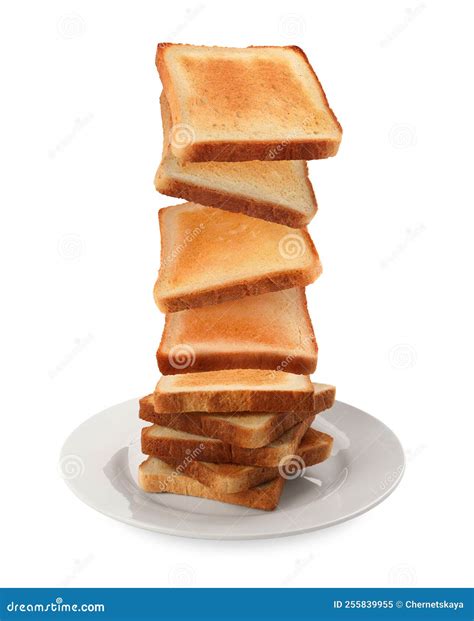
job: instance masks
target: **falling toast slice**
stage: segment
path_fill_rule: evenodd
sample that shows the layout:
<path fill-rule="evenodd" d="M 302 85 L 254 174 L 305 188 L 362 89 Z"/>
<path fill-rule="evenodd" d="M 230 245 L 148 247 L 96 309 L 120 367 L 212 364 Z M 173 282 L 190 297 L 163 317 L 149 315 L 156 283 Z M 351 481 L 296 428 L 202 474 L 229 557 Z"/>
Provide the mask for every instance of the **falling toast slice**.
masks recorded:
<path fill-rule="evenodd" d="M 240 214 L 191 203 L 184 203 L 159 210 L 161 242 L 161 265 L 154 291 L 155 302 L 163 312 L 174 312 L 218 303 L 253 295 L 308 285 L 320 275 L 322 269 L 318 254 L 306 230 L 293 228 Z"/>
<path fill-rule="evenodd" d="M 276 467 L 287 457 L 295 454 L 302 438 L 314 419 L 314 415 L 286 431 L 279 437 L 264 447 L 251 449 L 228 444 L 214 438 L 206 437 L 175 430 L 157 425 L 153 425 L 142 429 L 141 447 L 144 454 L 150 455 L 175 462 L 187 463 L 193 460 L 224 464 L 228 463 L 270 467 Z"/>
<path fill-rule="evenodd" d="M 313 384 L 314 388 L 313 400 L 311 409 L 307 412 L 255 413 L 213 413 L 209 414 L 200 412 L 184 413 L 156 413 L 154 409 L 154 395 L 149 395 L 140 399 L 139 415 L 141 419 L 152 423 L 197 435 L 213 437 L 226 443 L 249 448 L 258 448 L 266 445 L 289 429 L 309 416 L 329 409 L 333 406 L 335 399 L 335 387 L 324 384 Z"/>
<path fill-rule="evenodd" d="M 173 154 L 183 161 L 227 161 L 296 159 L 301 160 L 326 158 L 336 154 L 342 137 L 342 129 L 329 105 L 321 85 L 307 58 L 301 49 L 294 46 L 282 47 L 270 46 L 239 48 L 198 46 L 160 43 L 157 50 L 156 63 L 170 108 L 173 126 L 178 128 L 182 139 L 171 142 Z"/>
<path fill-rule="evenodd" d="M 315 372 L 317 361 L 317 344 L 307 308 L 304 288 L 294 288 L 243 298 L 214 305 L 166 314 L 165 327 L 157 355 L 159 369 L 164 375 L 227 369 L 243 369 L 247 368 L 277 370 L 306 375 Z"/>
<path fill-rule="evenodd" d="M 173 155 L 171 141 L 175 145 L 180 136 L 178 125 L 173 133 L 170 109 L 163 92 L 160 100 L 163 125 L 163 157 L 155 177 L 155 188 L 163 194 L 230 211 L 237 212 L 294 227 L 300 228 L 306 226 L 316 214 L 317 206 L 313 189 L 309 179 L 306 161 L 295 160 L 236 162 L 182 162 Z M 182 128 L 181 138 L 186 138 L 186 131 Z"/>
<path fill-rule="evenodd" d="M 232 494 L 223 493 L 205 486 L 197 480 L 183 474 L 177 475 L 172 466 L 156 457 L 150 457 L 140 465 L 138 477 L 140 486 L 145 492 L 166 493 L 172 493 L 181 495 L 194 496 L 262 510 L 274 510 L 278 504 L 285 481 L 281 476 L 252 488 Z"/>

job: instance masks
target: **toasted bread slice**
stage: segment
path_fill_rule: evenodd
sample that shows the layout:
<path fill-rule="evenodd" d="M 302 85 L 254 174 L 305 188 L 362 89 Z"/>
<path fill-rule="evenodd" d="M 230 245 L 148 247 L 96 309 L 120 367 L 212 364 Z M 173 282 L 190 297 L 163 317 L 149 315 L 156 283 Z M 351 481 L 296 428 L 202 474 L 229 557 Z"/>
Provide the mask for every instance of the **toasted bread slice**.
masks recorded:
<path fill-rule="evenodd" d="M 177 475 L 171 466 L 156 457 L 150 457 L 139 466 L 139 485 L 146 492 L 161 493 L 165 492 L 183 495 L 199 497 L 262 510 L 274 510 L 278 504 L 285 481 L 281 476 L 255 487 L 233 494 L 223 493 L 205 486 L 197 480 L 183 474 Z"/>
<path fill-rule="evenodd" d="M 154 412 L 154 395 L 143 397 L 140 401 L 139 415 L 142 420 L 194 434 L 216 438 L 227 443 L 249 448 L 257 448 L 268 444 L 288 429 L 305 419 L 312 413 L 316 414 L 332 407 L 335 399 L 335 388 L 329 385 L 321 384 L 314 384 L 314 391 L 313 406 L 309 412 L 255 413 L 221 414 L 223 413 L 208 414 L 197 412 L 187 414 L 181 413 L 175 414 Z"/>
<path fill-rule="evenodd" d="M 192 203 L 185 203 L 159 210 L 161 241 L 161 267 L 154 291 L 155 302 L 163 312 L 173 312 L 222 302 L 247 296 L 296 287 L 302 287 L 314 281 L 320 274 L 322 270 L 318 255 L 306 230 L 295 229 L 238 213 L 233 213 Z"/>
<path fill-rule="evenodd" d="M 326 158 L 336 154 L 341 140 L 342 130 L 328 103 L 320 83 L 303 51 L 296 47 L 262 47 L 234 48 L 182 45 L 163 43 L 158 45 L 156 63 L 170 107 L 173 125 L 186 133 L 186 137 L 172 142 L 174 156 L 186 161 L 229 161 L 294 159 L 301 160 Z"/>
<path fill-rule="evenodd" d="M 229 211 L 238 212 L 293 227 L 301 228 L 307 225 L 315 215 L 317 207 L 313 189 L 309 179 L 306 161 L 296 160 L 237 162 L 181 162 L 173 155 L 169 139 L 176 140 L 170 132 L 172 125 L 168 102 L 163 93 L 160 99 L 163 125 L 164 143 L 162 160 L 155 177 L 155 188 L 161 193 Z"/>
<path fill-rule="evenodd" d="M 236 493 L 276 478 L 280 474 L 289 478 L 295 478 L 301 474 L 301 470 L 319 463 L 330 457 L 333 440 L 333 437 L 310 427 L 303 437 L 295 455 L 289 457 L 286 465 L 284 462 L 277 467 L 266 467 L 245 466 L 230 464 L 218 464 L 193 460 L 186 461 L 182 463 L 166 460 L 178 474 L 184 474 L 221 493 Z"/>
<path fill-rule="evenodd" d="M 279 437 L 264 447 L 250 449 L 224 443 L 222 441 L 155 425 L 142 429 L 142 452 L 163 459 L 181 463 L 195 460 L 223 464 L 228 463 L 270 467 L 277 467 L 285 457 L 294 455 L 304 434 L 314 419 L 314 414 L 285 432 Z"/>
<path fill-rule="evenodd" d="M 307 308 L 304 288 L 294 288 L 281 291 L 246 297 L 214 305 L 167 314 L 161 342 L 157 354 L 158 367 L 164 375 L 215 370 L 246 368 L 279 370 L 300 374 L 310 374 L 315 371 L 317 362 L 317 344 Z"/>
<path fill-rule="evenodd" d="M 216 413 L 233 412 L 281 412 L 294 411 L 307 412 L 313 410 L 314 392 L 313 386 L 308 376 L 292 374 L 279 371 L 269 371 L 250 369 L 238 369 L 185 374 L 161 377 L 154 391 L 154 406 L 157 413 L 212 412 Z"/>

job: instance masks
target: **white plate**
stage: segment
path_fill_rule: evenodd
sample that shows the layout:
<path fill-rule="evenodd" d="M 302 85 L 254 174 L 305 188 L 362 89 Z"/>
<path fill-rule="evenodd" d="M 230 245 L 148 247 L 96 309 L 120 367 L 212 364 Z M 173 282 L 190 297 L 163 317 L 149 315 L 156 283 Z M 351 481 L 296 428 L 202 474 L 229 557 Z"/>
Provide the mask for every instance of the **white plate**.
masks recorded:
<path fill-rule="evenodd" d="M 284 536 L 323 528 L 358 516 L 381 502 L 395 489 L 402 477 L 405 465 L 403 449 L 394 433 L 379 420 L 347 404 L 337 402 L 331 410 L 316 417 L 314 427 L 334 436 L 333 455 L 326 462 L 306 469 L 304 476 L 286 483 L 279 505 L 272 513 L 197 498 L 168 494 L 145 494 L 137 485 L 137 467 L 144 458 L 140 451 L 140 431 L 143 424 L 138 418 L 138 400 L 131 400 L 115 406 L 97 414 L 82 424 L 69 437 L 61 450 L 60 470 L 71 490 L 84 502 L 103 514 L 135 526 L 168 534 L 199 538 L 232 539 L 247 539 Z"/>

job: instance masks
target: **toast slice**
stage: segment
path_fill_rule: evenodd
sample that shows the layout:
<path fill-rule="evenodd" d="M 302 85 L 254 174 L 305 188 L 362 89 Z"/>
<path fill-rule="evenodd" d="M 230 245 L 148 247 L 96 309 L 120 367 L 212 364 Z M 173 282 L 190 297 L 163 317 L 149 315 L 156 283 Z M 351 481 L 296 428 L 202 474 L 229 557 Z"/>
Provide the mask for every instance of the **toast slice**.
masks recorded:
<path fill-rule="evenodd" d="M 285 481 L 281 476 L 270 481 L 249 489 L 232 494 L 226 494 L 210 488 L 190 477 L 182 474 L 177 476 L 172 466 L 155 457 L 150 457 L 139 466 L 139 486 L 146 492 L 164 493 L 165 492 L 183 495 L 199 497 L 262 510 L 274 510 L 278 504 Z"/>
<path fill-rule="evenodd" d="M 275 371 L 248 369 L 237 369 L 162 376 L 158 382 L 154 393 L 154 407 L 156 413 L 166 413 L 211 412 L 216 413 L 235 412 L 312 412 L 314 405 L 314 388 L 308 376 Z"/>
<path fill-rule="evenodd" d="M 290 457 L 288 464 L 279 464 L 279 467 L 263 467 L 245 466 L 230 464 L 218 464 L 193 460 L 181 463 L 166 460 L 174 469 L 177 474 L 184 474 L 198 480 L 204 485 L 220 493 L 236 493 L 256 486 L 276 478 L 281 474 L 287 478 L 295 478 L 300 475 L 303 469 L 322 462 L 330 457 L 333 441 L 333 437 L 310 427 L 303 437 L 295 455 Z"/>
<path fill-rule="evenodd" d="M 148 395 L 140 400 L 139 415 L 141 419 L 152 423 L 197 435 L 212 437 L 227 443 L 248 448 L 256 448 L 264 446 L 307 417 L 312 413 L 316 414 L 332 407 L 335 399 L 335 388 L 329 385 L 321 384 L 314 384 L 314 392 L 312 412 L 252 413 L 226 414 L 217 413 L 211 414 L 196 412 L 188 414 L 155 413 L 154 408 L 154 395 Z"/>
<path fill-rule="evenodd" d="M 198 46 L 160 43 L 157 50 L 156 63 L 170 107 L 173 125 L 184 138 L 171 142 L 174 156 L 186 161 L 228 161 L 296 159 L 303 160 L 326 158 L 336 154 L 341 140 L 342 129 L 330 107 L 320 83 L 303 51 L 295 46 L 281 47 L 271 46 L 235 48 Z"/>
<path fill-rule="evenodd" d="M 278 370 L 299 374 L 310 374 L 315 371 L 317 362 L 317 344 L 307 308 L 304 288 L 294 288 L 285 290 L 241 298 L 214 305 L 166 314 L 165 326 L 157 356 L 159 369 L 163 375 L 216 370 L 246 368 Z"/>
<path fill-rule="evenodd" d="M 192 203 L 184 203 L 159 210 L 161 241 L 161 267 L 154 291 L 155 302 L 163 312 L 173 312 L 222 302 L 242 297 L 308 285 L 318 277 L 322 270 L 318 255 L 306 230 L 295 229 L 242 214 L 225 211 Z"/>
<path fill-rule="evenodd" d="M 168 103 L 163 92 L 160 99 L 163 125 L 163 157 L 155 177 L 155 187 L 160 193 L 215 207 L 256 217 L 293 227 L 301 228 L 307 225 L 315 215 L 317 208 L 314 192 L 310 181 L 306 162 L 299 160 L 236 162 L 181 162 L 173 155 L 170 140 L 176 141 L 176 137 L 171 131 L 172 124 Z"/>
<path fill-rule="evenodd" d="M 143 453 L 174 462 L 185 463 L 195 460 L 223 464 L 227 463 L 269 467 L 277 467 L 286 457 L 294 455 L 306 431 L 314 419 L 314 415 L 286 431 L 279 437 L 264 447 L 250 449 L 228 444 L 216 439 L 192 434 L 157 425 L 153 425 L 142 429 L 141 445 Z"/>

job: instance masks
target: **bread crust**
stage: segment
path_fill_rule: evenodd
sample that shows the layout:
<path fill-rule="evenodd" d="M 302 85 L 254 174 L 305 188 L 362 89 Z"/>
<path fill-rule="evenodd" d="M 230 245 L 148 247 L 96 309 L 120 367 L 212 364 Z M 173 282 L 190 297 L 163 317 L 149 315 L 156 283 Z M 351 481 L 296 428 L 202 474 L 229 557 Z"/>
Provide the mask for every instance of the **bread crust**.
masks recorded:
<path fill-rule="evenodd" d="M 338 151 L 342 136 L 342 128 L 334 113 L 330 107 L 324 90 L 305 54 L 298 46 L 281 46 L 299 54 L 309 69 L 320 89 L 322 97 L 331 117 L 338 127 L 339 135 L 329 138 L 300 139 L 296 140 L 280 138 L 273 141 L 223 141 L 201 142 L 197 140 L 185 147 L 179 149 L 179 158 L 184 161 L 237 161 L 260 160 L 279 160 L 290 159 L 303 160 L 322 159 L 335 156 Z M 173 87 L 173 82 L 167 68 L 164 56 L 168 47 L 188 44 L 159 43 L 157 48 L 156 59 L 156 64 L 166 96 L 169 101 L 173 124 L 180 123 L 179 102 Z M 271 48 L 277 46 L 248 46 L 254 48 Z"/>
<path fill-rule="evenodd" d="M 219 439 L 226 443 L 248 448 L 258 448 L 264 446 L 298 423 L 303 421 L 310 416 L 329 409 L 334 405 L 336 392 L 334 386 L 324 385 L 324 389 L 316 389 L 313 396 L 311 411 L 291 411 L 274 414 L 256 429 L 235 425 L 219 417 L 219 414 L 197 412 L 181 413 L 156 413 L 154 407 L 154 395 L 150 394 L 139 400 L 139 418 L 145 421 L 185 432 Z"/>
<path fill-rule="evenodd" d="M 278 370 L 284 360 L 285 364 L 284 371 L 301 375 L 309 375 L 315 372 L 316 362 L 312 356 L 301 354 L 291 354 L 291 358 L 286 361 L 282 356 L 272 352 L 256 352 L 258 351 L 224 353 L 217 351 L 212 352 L 206 351 L 200 351 L 193 347 L 196 359 L 192 366 L 181 369 L 171 365 L 168 353 L 161 350 L 161 344 L 156 356 L 159 369 L 163 375 L 169 375 L 182 374 L 190 372 L 202 372 L 216 370 L 241 369 L 250 368 L 266 370 Z"/>
<path fill-rule="evenodd" d="M 311 416 L 315 412 L 287 412 L 272 415 L 272 418 L 258 429 L 247 428 L 244 426 L 238 427 L 211 414 L 197 412 L 186 414 L 155 413 L 154 408 L 153 395 L 148 395 L 140 400 L 139 418 L 143 420 L 152 423 L 190 433 L 219 439 L 223 442 L 247 448 L 257 448 L 265 446 L 280 436 L 287 430 Z"/>
<path fill-rule="evenodd" d="M 228 463 L 268 467 L 278 467 L 282 459 L 295 453 L 303 436 L 314 419 L 314 414 L 295 426 L 292 439 L 287 443 L 276 446 L 266 446 L 252 449 L 240 447 L 219 441 L 208 442 L 204 437 L 198 440 L 193 438 L 178 438 L 154 436 L 150 434 L 150 427 L 142 429 L 141 441 L 142 453 L 166 460 L 170 460 L 182 463 L 190 458 L 201 461 L 224 464 Z"/>
<path fill-rule="evenodd" d="M 184 471 L 186 475 L 198 481 L 211 489 L 221 493 L 228 493 L 232 494 L 247 490 L 263 483 L 277 478 L 279 474 L 278 468 L 269 468 L 249 466 L 247 467 L 242 467 L 242 473 L 237 477 L 226 477 L 212 471 L 206 462 L 191 461 Z M 173 468 L 179 467 L 179 463 L 171 460 L 162 459 Z"/>
<path fill-rule="evenodd" d="M 305 232 L 310 242 L 310 249 L 316 261 L 307 267 L 289 272 L 281 272 L 270 275 L 251 278 L 216 288 L 207 288 L 174 297 L 165 297 L 160 295 L 158 291 L 159 278 L 155 283 L 154 292 L 155 303 L 162 312 L 178 312 L 182 310 L 220 303 L 250 295 L 257 295 L 269 292 L 299 287 L 304 287 L 315 281 L 322 274 L 322 267 L 317 253 L 308 234 Z"/>
<path fill-rule="evenodd" d="M 313 411 L 314 403 L 314 394 L 300 391 L 276 390 L 264 392 L 241 390 L 235 390 L 230 393 L 209 391 L 198 393 L 193 391 L 177 393 L 161 393 L 157 387 L 154 394 L 154 406 L 156 412 L 177 413 L 200 412 L 210 413 L 215 412 L 223 413 L 228 412 L 304 412 Z"/>
<path fill-rule="evenodd" d="M 335 156 L 339 150 L 340 141 L 335 138 L 320 139 L 317 143 L 310 141 L 296 141 L 288 140 L 241 142 L 232 143 L 217 141 L 211 143 L 195 142 L 188 146 L 180 149 L 179 154 L 181 159 L 186 162 L 223 161 L 221 162 L 260 160 L 264 161 L 287 160 L 311 160 L 324 159 Z"/>
<path fill-rule="evenodd" d="M 192 364 L 186 365 L 173 364 L 173 348 L 176 344 L 173 334 L 173 328 L 174 322 L 183 321 L 183 335 L 202 311 L 182 311 L 181 317 L 173 314 L 167 314 L 160 344 L 156 354 L 158 366 L 163 375 L 173 375 L 216 370 L 237 369 L 249 368 L 275 371 L 282 370 L 286 372 L 303 375 L 311 375 L 316 370 L 318 354 L 318 348 L 313 328 L 307 307 L 307 302 L 304 288 L 295 289 L 298 297 L 296 303 L 301 305 L 298 311 L 297 325 L 300 339 L 311 344 L 305 351 L 298 350 L 290 345 L 278 351 L 273 350 L 269 347 L 268 351 L 248 347 L 248 342 L 244 346 L 237 342 L 233 351 L 227 347 L 225 351 L 219 349 L 220 338 L 226 338 L 226 331 L 225 327 L 213 323 L 214 327 L 212 339 L 215 343 L 205 346 L 194 340 L 192 336 L 183 336 L 185 344 L 193 350 Z M 253 318 L 256 331 L 261 320 L 258 314 L 254 314 L 245 308 L 242 313 Z M 274 306 L 279 314 L 287 312 L 275 300 Z M 255 343 L 259 342 L 256 336 Z"/>
<path fill-rule="evenodd" d="M 173 477 L 157 474 L 148 474 L 143 471 L 144 462 L 139 469 L 139 485 L 145 492 L 170 493 L 200 497 L 261 510 L 274 510 L 278 504 L 285 482 L 283 478 L 279 477 L 268 483 L 233 494 L 225 494 L 207 487 L 198 481 L 184 475 Z"/>
<path fill-rule="evenodd" d="M 187 293 L 163 295 L 159 292 L 160 282 L 160 272 L 155 283 L 153 293 L 156 305 L 163 313 L 170 313 L 203 306 L 216 304 L 250 295 L 257 295 L 265 293 L 298 287 L 302 288 L 314 282 L 322 273 L 322 267 L 318 253 L 310 236 L 306 229 L 298 229 L 312 259 L 306 267 L 302 267 L 284 270 L 265 275 L 236 279 L 231 283 L 219 286 L 215 285 Z M 177 206 L 160 208 L 158 215 L 160 230 L 161 251 L 160 252 L 162 265 L 166 263 L 166 254 L 168 250 L 165 219 L 169 209 Z M 206 207 L 198 205 L 201 209 Z"/>
<path fill-rule="evenodd" d="M 186 475 L 198 480 L 204 485 L 222 493 L 235 493 L 256 486 L 273 479 L 279 475 L 279 468 L 273 468 L 255 467 L 251 466 L 243 467 L 232 465 L 222 465 L 215 469 L 209 463 L 192 460 L 184 466 L 183 471 Z M 331 453 L 333 438 L 328 435 L 310 428 L 306 432 L 296 453 L 303 461 L 304 468 L 310 467 L 328 459 Z M 163 460 L 175 469 L 180 467 L 180 464 L 171 460 Z M 294 469 L 297 473 L 300 463 L 295 460 Z"/>
<path fill-rule="evenodd" d="M 294 228 L 303 228 L 309 223 L 316 212 L 306 215 L 300 212 L 292 211 L 283 206 L 269 201 L 257 200 L 244 196 L 202 186 L 183 180 L 176 180 L 165 176 L 158 171 L 155 177 L 155 189 L 161 193 L 172 197 L 176 197 L 201 204 L 237 213 L 242 213 L 246 215 L 285 225 Z M 306 178 L 306 184 L 311 193 L 315 206 L 316 200 L 312 186 L 308 178 Z"/>
<path fill-rule="evenodd" d="M 291 210 L 286 206 L 267 200 L 253 198 L 249 196 L 208 187 L 203 183 L 192 182 L 182 178 L 176 179 L 171 176 L 167 175 L 164 163 L 170 152 L 169 134 L 170 116 L 169 106 L 163 91 L 160 98 L 163 132 L 163 146 L 162 161 L 155 175 L 154 183 L 156 190 L 163 194 L 188 200 L 229 211 L 243 213 L 247 215 L 286 225 L 295 228 L 301 228 L 307 225 L 317 212 L 317 203 L 313 187 L 309 178 L 307 162 L 302 160 L 304 171 L 304 182 L 309 195 L 312 206 L 311 212 L 307 214 Z"/>

